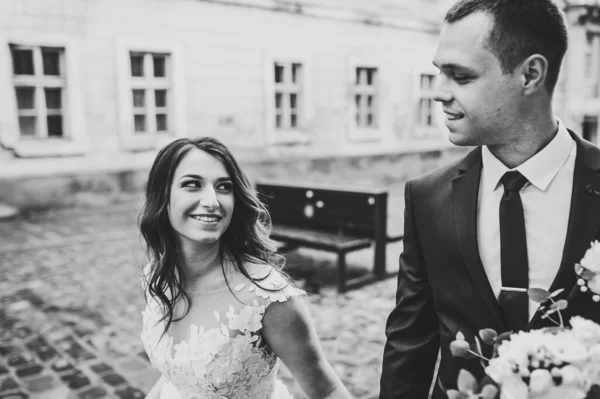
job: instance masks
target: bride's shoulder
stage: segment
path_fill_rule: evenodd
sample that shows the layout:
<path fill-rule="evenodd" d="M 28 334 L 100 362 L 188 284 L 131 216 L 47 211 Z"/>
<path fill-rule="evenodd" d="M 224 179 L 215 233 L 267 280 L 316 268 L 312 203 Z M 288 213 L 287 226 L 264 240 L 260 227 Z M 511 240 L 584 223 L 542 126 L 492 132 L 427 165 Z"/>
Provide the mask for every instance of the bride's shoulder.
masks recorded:
<path fill-rule="evenodd" d="M 241 292 L 249 292 L 251 296 L 271 302 L 282 302 L 287 301 L 291 296 L 305 295 L 306 292 L 296 287 L 292 279 L 277 268 L 269 264 L 263 263 L 253 263 L 247 262 L 244 266 L 248 275 L 246 277 L 240 272 L 234 287 L 234 291 Z"/>

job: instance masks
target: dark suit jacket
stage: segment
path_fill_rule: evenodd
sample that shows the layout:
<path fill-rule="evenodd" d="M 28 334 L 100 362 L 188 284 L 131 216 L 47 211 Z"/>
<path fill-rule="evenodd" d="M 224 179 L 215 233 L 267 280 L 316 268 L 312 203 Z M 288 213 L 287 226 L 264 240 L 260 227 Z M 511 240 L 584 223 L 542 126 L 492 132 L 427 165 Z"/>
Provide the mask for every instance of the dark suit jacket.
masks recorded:
<path fill-rule="evenodd" d="M 459 370 L 465 368 L 480 378 L 485 374 L 479 361 L 454 358 L 449 350 L 450 343 L 461 330 L 471 343 L 480 329 L 491 328 L 500 333 L 507 330 L 495 296 L 490 286 L 480 259 L 477 241 L 477 206 L 481 166 L 481 148 L 477 148 L 460 161 L 408 182 L 405 188 L 405 225 L 404 250 L 400 257 L 396 306 L 388 318 L 386 329 L 387 340 L 384 352 L 380 399 L 427 399 L 438 353 L 441 348 L 441 361 L 433 395 L 433 399 L 446 398 L 442 387 L 455 388 Z M 575 314 L 600 322 L 600 305 L 594 303 L 589 296 L 581 293 L 577 287 L 574 267 L 598 235 L 600 224 L 600 150 L 571 132 L 576 142 L 577 151 L 567 236 L 560 268 L 550 290 L 565 288 L 558 299 L 567 298 L 570 306 L 562 313 L 566 320 Z M 538 311 L 529 323 L 529 328 L 541 328 L 545 322 Z M 490 358 L 492 347 L 484 347 L 484 353 Z"/>

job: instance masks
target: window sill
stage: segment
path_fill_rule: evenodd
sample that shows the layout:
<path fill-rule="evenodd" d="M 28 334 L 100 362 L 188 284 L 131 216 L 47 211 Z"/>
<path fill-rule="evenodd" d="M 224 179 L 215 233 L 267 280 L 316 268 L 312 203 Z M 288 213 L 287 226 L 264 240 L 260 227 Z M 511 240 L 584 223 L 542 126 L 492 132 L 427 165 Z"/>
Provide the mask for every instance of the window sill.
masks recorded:
<path fill-rule="evenodd" d="M 286 145 L 305 144 L 309 144 L 310 140 L 307 134 L 303 132 L 299 131 L 281 130 L 274 130 L 272 137 L 271 144 L 278 145 Z"/>
<path fill-rule="evenodd" d="M 87 153 L 87 147 L 79 143 L 66 139 L 33 139 L 29 140 L 21 140 L 16 143 L 10 148 L 17 157 L 26 158 L 55 157 L 80 156 Z"/>
<path fill-rule="evenodd" d="M 383 135 L 381 129 L 371 128 L 354 128 L 350 131 L 349 138 L 351 142 L 361 142 L 359 143 L 368 142 L 378 142 L 382 140 Z"/>
<path fill-rule="evenodd" d="M 175 139 L 175 135 L 171 133 L 131 133 L 122 141 L 122 148 L 129 151 L 136 152 L 155 150 L 161 148 Z"/>

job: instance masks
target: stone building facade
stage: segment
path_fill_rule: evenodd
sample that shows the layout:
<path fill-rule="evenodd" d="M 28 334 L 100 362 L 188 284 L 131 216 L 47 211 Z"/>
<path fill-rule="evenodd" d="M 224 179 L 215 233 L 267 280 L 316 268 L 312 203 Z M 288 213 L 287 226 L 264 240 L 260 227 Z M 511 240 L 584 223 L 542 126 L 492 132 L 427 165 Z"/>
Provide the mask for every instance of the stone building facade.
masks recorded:
<path fill-rule="evenodd" d="M 11 203 L 23 200 L 18 182 L 28 179 L 47 184 L 58 177 L 147 170 L 158 148 L 177 137 L 214 136 L 227 143 L 243 162 L 267 162 L 271 165 L 281 161 L 410 154 L 451 151 L 441 111 L 431 100 L 437 72 L 431 63 L 443 14 L 452 1 L 444 0 L 66 0 L 7 0 L 0 2 L 0 158 L 0 201 Z M 600 27 L 593 2 L 561 2 L 571 24 L 571 45 L 556 94 L 556 112 L 568 126 L 596 142 L 600 64 Z"/>

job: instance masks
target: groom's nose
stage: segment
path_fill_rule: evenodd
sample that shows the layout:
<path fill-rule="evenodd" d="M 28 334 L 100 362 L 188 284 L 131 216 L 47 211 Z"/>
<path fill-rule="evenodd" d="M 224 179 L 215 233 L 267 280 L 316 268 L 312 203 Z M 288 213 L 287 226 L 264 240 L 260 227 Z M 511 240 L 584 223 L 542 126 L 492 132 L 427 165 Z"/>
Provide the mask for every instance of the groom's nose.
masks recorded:
<path fill-rule="evenodd" d="M 448 79 L 442 73 L 437 80 L 433 93 L 433 97 L 434 101 L 445 103 L 450 103 L 453 99 L 453 94 L 448 84 Z"/>

